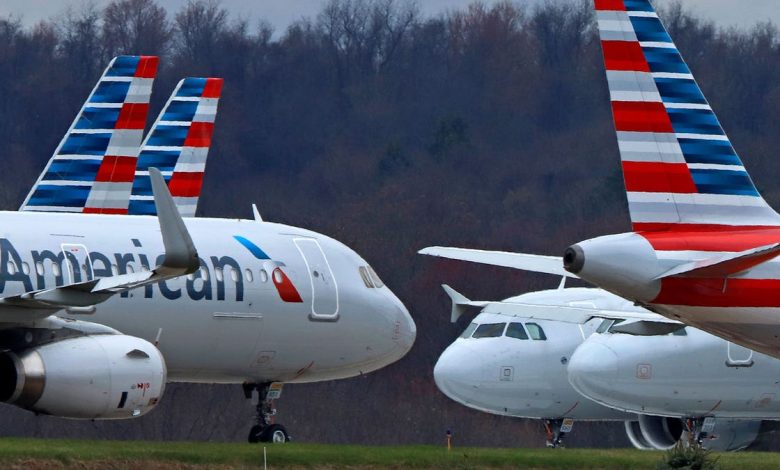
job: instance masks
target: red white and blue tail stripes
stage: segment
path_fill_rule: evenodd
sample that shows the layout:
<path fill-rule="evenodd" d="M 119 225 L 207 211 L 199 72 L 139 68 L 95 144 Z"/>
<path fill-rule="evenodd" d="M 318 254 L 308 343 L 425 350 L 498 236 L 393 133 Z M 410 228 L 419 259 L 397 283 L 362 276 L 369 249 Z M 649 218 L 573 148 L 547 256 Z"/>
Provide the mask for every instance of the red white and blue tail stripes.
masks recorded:
<path fill-rule="evenodd" d="M 648 0 L 595 0 L 599 28 L 632 223 L 636 231 L 719 226 L 757 226 L 780 225 L 780 217 L 760 196 L 719 122 L 670 37 Z"/>
<path fill-rule="evenodd" d="M 85 103 L 41 175 L 19 210 L 121 214 L 127 213 L 127 206 L 134 176 L 135 164 L 146 121 L 153 81 L 157 70 L 158 58 L 153 56 L 120 56 L 113 59 Z"/>
<path fill-rule="evenodd" d="M 129 206 L 129 213 L 137 215 L 152 215 L 156 214 L 149 176 L 149 167 L 156 167 L 162 172 L 182 216 L 193 217 L 197 208 L 220 95 L 223 81 L 219 78 L 184 78 L 177 86 L 146 138 L 140 151 Z"/>

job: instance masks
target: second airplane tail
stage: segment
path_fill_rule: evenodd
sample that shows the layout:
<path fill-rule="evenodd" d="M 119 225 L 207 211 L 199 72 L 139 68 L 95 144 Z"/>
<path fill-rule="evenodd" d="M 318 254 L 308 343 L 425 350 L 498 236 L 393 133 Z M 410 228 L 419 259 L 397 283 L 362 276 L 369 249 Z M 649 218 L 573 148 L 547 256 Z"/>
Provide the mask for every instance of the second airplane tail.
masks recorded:
<path fill-rule="evenodd" d="M 652 6 L 648 0 L 595 0 L 598 23 L 632 224 L 635 231 L 667 230 L 677 228 L 711 229 L 721 226 L 780 226 L 780 217 L 761 197 L 690 71 Z"/>

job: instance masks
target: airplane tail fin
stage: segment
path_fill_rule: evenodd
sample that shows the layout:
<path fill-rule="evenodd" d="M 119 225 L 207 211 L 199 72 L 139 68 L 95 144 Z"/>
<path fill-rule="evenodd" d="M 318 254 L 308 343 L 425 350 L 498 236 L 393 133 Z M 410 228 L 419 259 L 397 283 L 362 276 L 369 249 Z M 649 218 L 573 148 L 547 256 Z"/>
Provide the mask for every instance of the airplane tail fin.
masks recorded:
<path fill-rule="evenodd" d="M 635 231 L 664 230 L 679 228 L 716 228 L 720 226 L 780 226 L 780 217 L 759 194 L 723 129 L 654 9 L 648 0 L 594 0 L 598 23 L 632 224 Z"/>
<path fill-rule="evenodd" d="M 219 100 L 223 82 L 222 78 L 186 78 L 180 81 L 143 142 L 137 164 L 130 200 L 129 213 L 135 215 L 152 215 L 156 214 L 149 174 L 149 167 L 157 167 L 164 176 L 173 197 L 182 216 L 192 218 L 195 214 L 199 198 Z"/>
<path fill-rule="evenodd" d="M 101 213 L 126 213 L 138 149 L 142 140 L 153 82 L 157 70 L 158 56 L 118 56 L 111 61 L 28 195 L 19 210 L 33 211 Z"/>

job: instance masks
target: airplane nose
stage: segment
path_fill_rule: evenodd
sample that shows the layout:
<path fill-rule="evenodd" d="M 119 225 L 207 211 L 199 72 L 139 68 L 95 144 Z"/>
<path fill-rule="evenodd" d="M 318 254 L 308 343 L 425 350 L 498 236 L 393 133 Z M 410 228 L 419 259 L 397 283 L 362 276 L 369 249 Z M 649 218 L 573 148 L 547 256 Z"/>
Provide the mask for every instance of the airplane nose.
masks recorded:
<path fill-rule="evenodd" d="M 567 368 L 569 383 L 580 393 L 598 402 L 604 402 L 603 397 L 608 397 L 618 375 L 618 356 L 612 349 L 605 345 L 591 340 L 582 344 L 571 357 Z"/>
<path fill-rule="evenodd" d="M 441 355 L 434 368 L 434 380 L 440 391 L 455 401 L 462 403 L 467 403 L 471 401 L 471 397 L 479 391 L 479 380 L 482 367 L 482 361 L 479 355 L 464 345 L 457 342 L 446 349 Z"/>
<path fill-rule="evenodd" d="M 402 303 L 398 300 L 396 307 L 395 319 L 397 343 L 403 349 L 404 353 L 408 352 L 412 347 L 416 338 L 416 325 L 409 312 Z"/>

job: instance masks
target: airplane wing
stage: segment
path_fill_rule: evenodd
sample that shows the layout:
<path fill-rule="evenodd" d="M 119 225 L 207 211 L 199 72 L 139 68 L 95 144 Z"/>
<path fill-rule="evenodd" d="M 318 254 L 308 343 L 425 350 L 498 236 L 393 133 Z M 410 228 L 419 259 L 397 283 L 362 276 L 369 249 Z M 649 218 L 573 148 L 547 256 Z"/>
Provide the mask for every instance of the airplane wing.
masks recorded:
<path fill-rule="evenodd" d="M 433 256 L 457 260 L 467 261 L 522 270 L 576 278 L 577 276 L 563 269 L 563 262 L 561 257 L 548 256 L 498 251 L 489 251 L 473 249 L 434 246 L 422 249 L 417 253 Z"/>
<path fill-rule="evenodd" d="M 131 273 L 70 284 L 54 288 L 39 290 L 8 297 L 0 298 L 0 322 L 11 322 L 28 321 L 48 316 L 61 309 L 73 307 L 79 308 L 92 306 L 105 301 L 113 295 L 135 288 L 192 273 L 199 269 L 199 260 L 197 251 L 161 174 L 155 167 L 149 169 L 159 223 L 165 251 L 162 264 L 150 271 Z"/>
<path fill-rule="evenodd" d="M 665 272 L 654 279 L 660 279 L 673 276 L 682 275 L 689 277 L 714 277 L 719 278 L 737 274 L 774 258 L 780 255 L 780 243 L 758 247 L 735 253 L 728 253 L 724 255 L 707 259 L 684 263 Z"/>
<path fill-rule="evenodd" d="M 583 324 L 594 318 L 625 320 L 632 322 L 622 326 L 620 332 L 638 335 L 651 335 L 666 334 L 685 326 L 683 324 L 646 310 L 637 308 L 637 311 L 611 310 L 579 306 L 534 304 L 505 301 L 472 301 L 456 291 L 447 285 L 441 285 L 452 301 L 451 322 L 455 323 L 469 308 L 483 308 L 486 313 L 495 313 L 532 319 L 556 321 L 567 323 Z"/>

